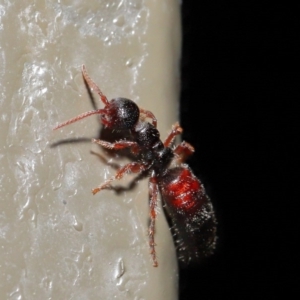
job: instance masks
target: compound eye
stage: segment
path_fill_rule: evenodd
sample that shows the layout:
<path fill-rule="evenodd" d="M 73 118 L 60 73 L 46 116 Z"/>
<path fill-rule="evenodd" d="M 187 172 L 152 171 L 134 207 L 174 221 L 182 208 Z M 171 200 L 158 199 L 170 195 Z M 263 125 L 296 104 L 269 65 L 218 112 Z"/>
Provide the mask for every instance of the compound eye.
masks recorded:
<path fill-rule="evenodd" d="M 107 104 L 101 113 L 101 120 L 103 124 L 112 129 L 124 130 L 125 129 L 131 129 L 135 126 L 139 119 L 140 113 L 138 106 L 130 99 L 122 98 L 115 98 L 110 101 L 108 105 Z"/>

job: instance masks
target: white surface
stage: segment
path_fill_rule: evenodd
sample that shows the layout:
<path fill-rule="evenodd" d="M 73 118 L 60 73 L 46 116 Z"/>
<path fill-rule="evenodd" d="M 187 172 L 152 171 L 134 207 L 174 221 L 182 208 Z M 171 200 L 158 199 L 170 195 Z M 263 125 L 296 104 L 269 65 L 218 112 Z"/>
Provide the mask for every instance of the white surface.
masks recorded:
<path fill-rule="evenodd" d="M 91 190 L 116 171 L 103 163 L 90 150 L 105 154 L 100 148 L 90 143 L 90 138 L 98 136 L 101 126 L 94 116 L 53 133 L 52 128 L 57 124 L 81 113 L 93 109 L 81 76 L 80 65 L 85 64 L 91 76 L 109 99 L 119 96 L 131 98 L 140 106 L 152 111 L 156 116 L 163 139 L 177 118 L 177 101 L 179 88 L 180 25 L 178 4 L 176 0 L 146 1 L 36 1 L 5 1 L 0 4 L 0 128 L 0 299 L 177 299 L 177 268 L 173 242 L 163 214 L 158 215 L 156 240 L 159 268 L 153 268 L 149 252 L 147 232 L 148 220 L 148 200 L 147 179 L 139 182 L 136 188 L 118 195 L 109 189 L 93 196 Z M 83 137 L 83 142 L 62 144 L 56 147 L 51 147 L 54 143 Z M 116 184 L 125 186 L 132 177 Z M 115 160 L 120 164 L 124 164 L 124 160 Z"/>

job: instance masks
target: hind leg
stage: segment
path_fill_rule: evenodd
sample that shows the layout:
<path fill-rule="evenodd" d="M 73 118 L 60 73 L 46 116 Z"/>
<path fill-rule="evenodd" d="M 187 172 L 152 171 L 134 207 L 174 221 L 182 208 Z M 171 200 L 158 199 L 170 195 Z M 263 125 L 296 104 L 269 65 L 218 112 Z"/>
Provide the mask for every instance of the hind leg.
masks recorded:
<path fill-rule="evenodd" d="M 158 187 L 157 180 L 153 171 L 149 180 L 149 187 L 150 207 L 150 215 L 149 236 L 149 241 L 150 251 L 152 258 L 154 267 L 157 267 L 158 265 L 155 248 L 155 241 L 154 237 L 155 231 L 155 224 L 157 213 L 156 209 L 157 207 L 158 191 Z"/>

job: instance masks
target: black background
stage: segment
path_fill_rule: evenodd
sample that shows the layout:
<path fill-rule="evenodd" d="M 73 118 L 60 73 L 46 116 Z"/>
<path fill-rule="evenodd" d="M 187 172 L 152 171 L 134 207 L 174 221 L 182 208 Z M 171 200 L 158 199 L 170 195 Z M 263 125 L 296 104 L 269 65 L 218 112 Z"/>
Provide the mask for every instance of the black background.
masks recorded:
<path fill-rule="evenodd" d="M 300 151 L 295 147 L 299 141 L 299 91 L 300 82 L 298 62 L 300 53 L 298 46 L 300 35 L 295 29 L 298 25 L 297 7 L 286 6 L 273 2 L 269 4 L 256 4 L 244 1 L 199 1 L 185 0 L 182 5 L 183 39 L 181 111 L 181 124 L 184 129 L 183 139 L 191 143 L 197 149 L 194 155 L 188 162 L 194 172 L 204 183 L 215 207 L 218 223 L 218 243 L 216 253 L 200 266 L 181 271 L 180 276 L 180 300 L 197 299 L 242 299 L 266 296 L 275 296 L 287 299 L 294 292 L 300 289 L 299 250 L 295 248 L 299 242 L 299 175 L 299 169 L 295 165 Z"/>

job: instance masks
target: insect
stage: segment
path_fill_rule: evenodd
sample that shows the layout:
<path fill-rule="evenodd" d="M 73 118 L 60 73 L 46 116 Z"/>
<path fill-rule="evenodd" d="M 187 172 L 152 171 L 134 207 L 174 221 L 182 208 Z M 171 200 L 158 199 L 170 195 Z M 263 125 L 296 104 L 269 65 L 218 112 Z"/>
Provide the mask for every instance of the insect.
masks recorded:
<path fill-rule="evenodd" d="M 211 202 L 205 191 L 204 186 L 187 165 L 183 163 L 186 158 L 194 152 L 194 148 L 188 143 L 183 141 L 177 147 L 172 147 L 175 137 L 182 133 L 182 129 L 178 123 L 174 124 L 171 131 L 163 142 L 160 139 L 160 134 L 157 128 L 157 120 L 153 113 L 138 107 L 132 100 L 124 98 L 115 98 L 109 101 L 87 73 L 85 66 L 82 66 L 82 75 L 88 86 L 98 94 L 105 108 L 86 112 L 58 125 L 53 129 L 58 129 L 92 115 L 98 114 L 102 124 L 112 130 L 130 130 L 131 140 L 119 140 L 112 143 L 98 139 L 92 139 L 92 142 L 100 145 L 105 148 L 117 150 L 129 148 L 136 157 L 136 161 L 131 162 L 120 168 L 114 176 L 92 190 L 93 195 L 109 187 L 114 180 L 118 180 L 128 173 L 146 173 L 149 177 L 149 194 L 150 220 L 148 232 L 149 236 L 149 245 L 154 267 L 158 267 L 155 245 L 155 223 L 157 215 L 158 195 L 160 193 L 167 216 L 171 222 L 179 260 L 184 266 L 192 261 L 198 262 L 204 257 L 212 253 L 215 247 L 216 237 L 216 220 Z M 145 120 L 150 118 L 151 122 Z"/>

